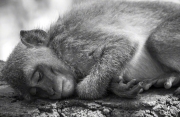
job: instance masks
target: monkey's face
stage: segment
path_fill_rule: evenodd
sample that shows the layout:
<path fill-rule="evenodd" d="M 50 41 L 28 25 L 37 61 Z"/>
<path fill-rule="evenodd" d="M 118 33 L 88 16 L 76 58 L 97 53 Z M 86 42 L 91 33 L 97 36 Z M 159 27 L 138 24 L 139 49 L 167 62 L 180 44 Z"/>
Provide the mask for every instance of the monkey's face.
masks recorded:
<path fill-rule="evenodd" d="M 25 31 L 21 32 L 21 37 L 22 43 L 19 43 L 19 44 L 15 49 L 8 59 L 6 65 L 3 70 L 3 74 L 4 78 L 6 78 L 10 85 L 21 92 L 25 99 L 30 100 L 32 96 L 33 97 L 47 98 L 52 99 L 60 99 L 66 97 L 68 97 L 72 95 L 74 91 L 76 83 L 75 82 L 74 76 L 70 69 L 64 62 L 57 58 L 57 57 L 45 44 L 44 39 L 43 39 L 41 44 L 41 36 L 37 35 L 36 38 L 39 38 L 38 41 L 32 41 L 36 39 L 33 39 L 29 41 L 28 41 L 30 39 L 29 32 L 23 32 Z M 27 34 L 28 36 L 28 40 L 27 40 L 26 36 Z M 35 34 L 31 32 L 30 34 Z"/>
<path fill-rule="evenodd" d="M 60 99 L 66 97 L 68 97 L 73 94 L 75 87 L 75 81 L 73 76 L 67 66 L 66 66 L 51 53 L 51 51 L 47 51 L 49 50 L 44 48 L 39 48 L 39 50 L 35 50 L 35 51 L 37 55 L 40 55 L 36 52 L 40 51 L 41 55 L 40 56 L 34 56 L 37 58 L 29 59 L 24 67 L 24 72 L 25 76 L 29 81 L 29 93 L 33 96 L 45 98 L 56 99 Z M 34 59 L 38 59 L 36 61 L 32 60 Z M 46 55 L 42 55 L 43 53 Z M 33 53 L 35 54 L 34 52 L 31 53 Z"/>
<path fill-rule="evenodd" d="M 50 67 L 46 66 L 38 66 L 38 68 L 33 72 L 33 76 L 31 78 L 31 83 L 30 94 L 34 96 L 45 98 L 54 99 L 60 99 L 66 97 L 68 97 L 73 94 L 75 86 L 74 88 L 74 86 L 75 84 L 72 76 L 68 74 L 63 74 L 65 73 L 61 72 L 55 68 Z"/>

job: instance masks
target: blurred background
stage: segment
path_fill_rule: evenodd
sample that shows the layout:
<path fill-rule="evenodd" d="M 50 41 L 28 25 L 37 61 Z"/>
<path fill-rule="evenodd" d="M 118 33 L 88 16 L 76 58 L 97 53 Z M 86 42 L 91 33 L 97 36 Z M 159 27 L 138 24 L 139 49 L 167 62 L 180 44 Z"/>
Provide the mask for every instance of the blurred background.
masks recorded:
<path fill-rule="evenodd" d="M 56 21 L 59 16 L 63 16 L 67 11 L 71 9 L 71 5 L 73 4 L 73 0 L 0 0 L 0 60 L 4 60 L 5 61 L 14 48 L 20 40 L 19 35 L 20 30 L 30 30 L 36 28 L 40 28 L 45 30 L 49 28 L 50 24 Z M 180 0 L 146 0 L 149 1 L 168 1 L 173 2 L 180 3 Z M 133 0 L 136 1 L 144 1 L 142 0 Z M 81 0 L 74 0 L 77 1 L 83 1 Z"/>
<path fill-rule="evenodd" d="M 59 16 L 63 16 L 63 14 L 71 8 L 71 0 L 0 0 L 0 60 L 6 60 L 10 53 L 20 40 L 19 35 L 20 30 L 28 30 L 36 28 L 40 28 L 45 30 L 49 27 L 51 23 L 56 21 Z"/>

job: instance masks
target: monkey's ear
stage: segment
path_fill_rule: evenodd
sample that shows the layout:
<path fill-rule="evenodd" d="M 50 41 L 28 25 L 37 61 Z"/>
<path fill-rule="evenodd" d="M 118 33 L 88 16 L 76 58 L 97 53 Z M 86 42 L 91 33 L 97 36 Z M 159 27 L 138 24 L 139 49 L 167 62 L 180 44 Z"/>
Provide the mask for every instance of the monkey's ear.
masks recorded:
<path fill-rule="evenodd" d="M 48 37 L 46 32 L 42 30 L 38 29 L 34 29 L 36 30 L 26 30 L 28 31 L 22 30 L 20 31 L 21 41 L 24 45 L 30 48 L 31 47 L 46 46 L 47 46 L 48 41 Z"/>

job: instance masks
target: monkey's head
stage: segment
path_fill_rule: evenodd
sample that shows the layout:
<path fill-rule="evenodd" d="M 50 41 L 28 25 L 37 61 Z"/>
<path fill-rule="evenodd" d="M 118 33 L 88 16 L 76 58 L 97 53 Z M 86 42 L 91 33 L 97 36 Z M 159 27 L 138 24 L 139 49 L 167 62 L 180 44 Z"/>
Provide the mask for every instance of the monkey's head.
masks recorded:
<path fill-rule="evenodd" d="M 16 47 L 9 57 L 2 71 L 3 76 L 12 87 L 19 92 L 24 98 L 28 100 L 32 99 L 32 97 L 36 97 L 54 99 L 60 99 L 66 97 L 68 97 L 73 94 L 75 87 L 75 81 L 74 76 L 69 67 L 63 62 L 59 59 L 57 57 L 52 50 L 47 47 L 48 40 L 48 36 L 46 32 L 42 30 L 33 30 L 29 31 L 20 31 L 21 41 Z"/>

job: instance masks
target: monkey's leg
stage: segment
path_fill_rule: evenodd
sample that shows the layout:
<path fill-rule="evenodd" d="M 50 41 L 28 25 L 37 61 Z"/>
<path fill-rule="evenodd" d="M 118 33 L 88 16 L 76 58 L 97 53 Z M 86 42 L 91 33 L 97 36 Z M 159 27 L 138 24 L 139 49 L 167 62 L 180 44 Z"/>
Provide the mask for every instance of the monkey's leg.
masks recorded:
<path fill-rule="evenodd" d="M 90 72 L 77 86 L 77 93 L 80 98 L 91 99 L 101 98 L 101 97 L 105 95 L 108 87 L 109 87 L 111 79 L 114 77 L 120 76 L 118 72 L 123 70 L 123 66 L 131 59 L 133 55 L 134 49 L 130 44 L 124 40 L 121 39 L 120 42 L 109 42 L 103 47 L 101 57 L 98 62 L 94 65 Z M 123 45 L 118 45 L 121 44 Z"/>
<path fill-rule="evenodd" d="M 120 97 L 130 98 L 134 98 L 137 97 L 138 94 L 143 91 L 142 84 L 144 83 L 142 82 L 137 83 L 136 80 L 137 79 L 132 79 L 132 80 L 126 83 L 125 84 L 123 78 L 120 78 L 120 81 L 118 82 L 113 81 L 110 86 L 111 89 L 110 90 L 114 93 Z"/>
<path fill-rule="evenodd" d="M 160 87 L 166 87 L 164 88 L 169 89 L 173 86 L 176 86 L 179 82 L 180 84 L 180 74 L 178 73 L 179 74 L 175 73 L 171 73 L 167 74 L 164 74 L 158 77 L 159 78 L 150 79 L 142 81 L 143 82 L 143 86 L 142 86 L 144 90 L 148 90 L 151 86 Z"/>
<path fill-rule="evenodd" d="M 153 85 L 156 87 L 158 87 L 163 84 L 163 86 L 167 89 L 169 89 L 173 86 L 175 86 L 179 84 L 180 82 L 180 74 L 178 73 L 169 73 L 171 74 L 167 74 L 160 76 L 162 78 L 158 78 L 157 82 Z"/>
<path fill-rule="evenodd" d="M 178 74 L 180 74 L 180 15 L 177 15 L 168 19 L 159 26 L 150 37 L 147 42 L 147 47 L 149 51 L 159 62 L 175 71 Z M 180 88 L 178 88 L 175 92 L 176 95 L 180 95 Z M 179 79 L 176 79 L 172 82 L 178 82 Z M 180 87 L 180 84 L 179 85 Z"/>

